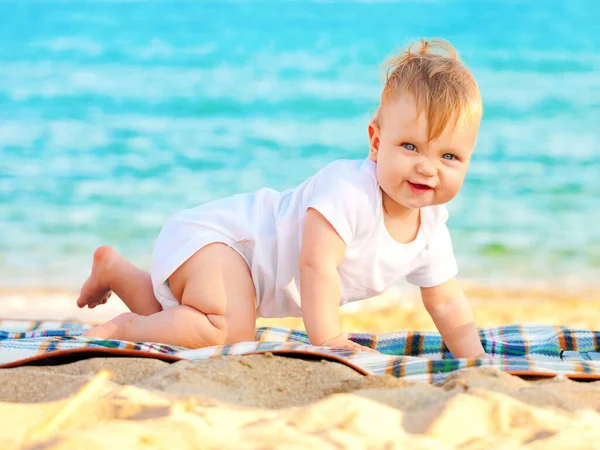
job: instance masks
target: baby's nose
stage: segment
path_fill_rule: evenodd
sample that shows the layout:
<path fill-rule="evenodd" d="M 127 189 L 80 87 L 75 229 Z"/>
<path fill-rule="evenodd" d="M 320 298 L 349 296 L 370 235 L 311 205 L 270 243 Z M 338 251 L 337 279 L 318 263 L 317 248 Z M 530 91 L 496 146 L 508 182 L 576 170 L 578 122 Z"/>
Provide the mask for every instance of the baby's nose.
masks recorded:
<path fill-rule="evenodd" d="M 435 166 L 433 162 L 427 157 L 426 156 L 422 156 L 419 160 L 416 167 L 418 172 L 425 176 L 431 176 L 435 175 Z"/>

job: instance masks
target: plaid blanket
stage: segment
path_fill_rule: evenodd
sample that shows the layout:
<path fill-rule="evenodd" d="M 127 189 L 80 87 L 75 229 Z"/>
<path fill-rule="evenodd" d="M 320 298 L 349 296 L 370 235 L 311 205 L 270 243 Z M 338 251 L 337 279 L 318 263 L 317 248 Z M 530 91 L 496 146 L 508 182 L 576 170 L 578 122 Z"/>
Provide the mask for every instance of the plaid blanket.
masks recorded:
<path fill-rule="evenodd" d="M 48 321 L 0 320 L 0 368 L 12 367 L 47 358 L 62 357 L 76 353 L 124 355 L 152 357 L 172 361 L 184 359 L 201 360 L 216 356 L 269 353 L 334 360 L 345 364 L 364 374 L 387 374 L 413 381 L 438 382 L 456 370 L 479 366 L 491 366 L 516 375 L 547 376 L 563 375 L 575 379 L 600 379 L 600 361 L 584 360 L 564 360 L 560 357 L 564 351 L 585 353 L 600 351 L 600 332 L 532 324 L 513 325 L 479 330 L 485 351 L 496 358 L 492 360 L 453 359 L 438 333 L 405 331 L 385 334 L 347 333 L 349 339 L 375 349 L 381 353 L 357 352 L 311 346 L 304 331 L 267 327 L 257 329 L 255 341 L 215 347 L 192 349 L 147 342 L 139 343 L 110 340 L 101 340 L 79 336 L 91 326 L 85 323 Z"/>

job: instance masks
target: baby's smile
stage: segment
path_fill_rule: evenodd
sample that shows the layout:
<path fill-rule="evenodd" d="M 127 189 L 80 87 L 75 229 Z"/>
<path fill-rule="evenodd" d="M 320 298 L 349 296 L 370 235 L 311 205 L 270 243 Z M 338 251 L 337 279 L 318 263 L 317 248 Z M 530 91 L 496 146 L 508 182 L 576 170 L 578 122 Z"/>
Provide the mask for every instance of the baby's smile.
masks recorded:
<path fill-rule="evenodd" d="M 421 184 L 413 183 L 409 181 L 407 181 L 408 184 L 413 192 L 417 194 L 423 194 L 434 189 L 430 186 L 425 184 Z"/>

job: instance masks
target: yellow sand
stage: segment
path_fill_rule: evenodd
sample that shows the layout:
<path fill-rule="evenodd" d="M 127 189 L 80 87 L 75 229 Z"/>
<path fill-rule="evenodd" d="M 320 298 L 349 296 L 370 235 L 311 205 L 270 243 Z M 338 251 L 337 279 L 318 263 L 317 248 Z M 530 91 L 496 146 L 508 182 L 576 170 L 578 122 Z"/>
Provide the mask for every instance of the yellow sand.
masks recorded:
<path fill-rule="evenodd" d="M 564 379 L 526 380 L 489 369 L 473 369 L 453 374 L 441 385 L 410 383 L 390 377 L 364 377 L 345 366 L 335 363 L 253 355 L 244 357 L 227 357 L 195 362 L 183 361 L 172 364 L 150 359 L 124 358 L 95 358 L 52 367 L 39 366 L 0 370 L 0 448 L 77 449 L 268 449 L 273 448 L 348 449 L 363 448 L 458 449 L 523 448 L 527 449 L 600 448 L 600 382 L 580 383 Z M 474 286 L 467 289 L 480 327 L 520 322 L 536 322 L 592 328 L 600 327 L 599 290 L 567 294 L 542 290 L 490 290 Z M 412 298 L 380 311 L 346 313 L 342 319 L 345 330 L 384 332 L 402 329 L 433 329 L 433 325 L 416 298 Z M 62 316 L 89 319 L 92 315 L 64 306 L 73 299 L 63 292 L 22 292 L 0 292 L 0 303 L 10 295 L 12 317 L 31 317 L 35 308 L 19 308 L 19 299 L 26 298 L 25 305 L 55 302 L 54 309 L 64 308 Z M 111 381 L 98 380 L 97 386 L 79 391 L 104 368 L 112 373 Z M 276 321 L 284 326 L 300 326 L 297 320 Z M 96 310 L 96 318 L 112 310 Z M 380 304 L 390 304 L 389 299 L 379 300 Z"/>

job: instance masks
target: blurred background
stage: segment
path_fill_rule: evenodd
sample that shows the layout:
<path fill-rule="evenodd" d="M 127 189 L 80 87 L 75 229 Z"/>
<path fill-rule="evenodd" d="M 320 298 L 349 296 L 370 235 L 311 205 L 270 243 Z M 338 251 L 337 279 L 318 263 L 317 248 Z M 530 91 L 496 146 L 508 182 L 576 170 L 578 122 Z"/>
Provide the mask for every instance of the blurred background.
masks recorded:
<path fill-rule="evenodd" d="M 463 192 L 450 204 L 450 224 L 462 279 L 504 285 L 596 284 L 600 266 L 600 3 L 589 1 L 327 1 L 45 1 L 0 2 L 0 286 L 78 288 L 89 273 L 94 248 L 108 243 L 143 268 L 149 268 L 153 243 L 163 224 L 174 212 L 217 198 L 266 186 L 281 190 L 293 187 L 335 158 L 365 158 L 368 151 L 367 126 L 381 90 L 382 62 L 399 48 L 421 37 L 443 37 L 453 42 L 481 87 L 485 110 L 477 148 Z"/>

